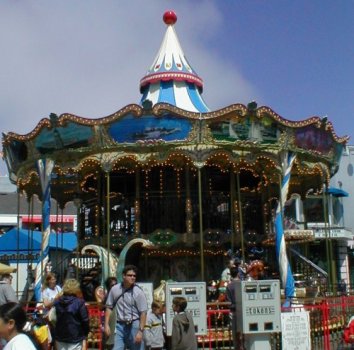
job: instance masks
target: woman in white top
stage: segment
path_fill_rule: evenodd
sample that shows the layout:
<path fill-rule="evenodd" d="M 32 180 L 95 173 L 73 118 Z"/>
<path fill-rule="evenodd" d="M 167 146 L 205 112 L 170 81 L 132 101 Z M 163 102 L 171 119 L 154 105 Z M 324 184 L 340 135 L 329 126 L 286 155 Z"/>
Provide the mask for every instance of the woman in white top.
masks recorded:
<path fill-rule="evenodd" d="M 6 340 L 7 342 L 3 350 L 37 350 L 31 339 L 27 335 L 22 332 L 22 330 L 26 323 L 27 319 L 26 314 L 20 304 L 11 302 L 1 305 L 0 308 L 0 337 Z"/>
<path fill-rule="evenodd" d="M 45 319 L 49 315 L 49 311 L 53 306 L 55 301 L 61 297 L 62 293 L 62 288 L 57 285 L 57 281 L 56 277 L 54 273 L 49 272 L 45 277 L 44 281 L 41 295 L 44 308 L 44 315 Z M 52 344 L 55 344 L 55 327 L 51 324 L 49 324 L 49 328 L 52 340 Z"/>
<path fill-rule="evenodd" d="M 53 273 L 48 273 L 45 278 L 43 287 L 42 292 L 42 299 L 44 306 L 46 309 L 50 309 L 53 305 L 55 300 L 57 300 L 61 295 L 62 289 L 59 285 L 58 287 L 56 277 Z"/>

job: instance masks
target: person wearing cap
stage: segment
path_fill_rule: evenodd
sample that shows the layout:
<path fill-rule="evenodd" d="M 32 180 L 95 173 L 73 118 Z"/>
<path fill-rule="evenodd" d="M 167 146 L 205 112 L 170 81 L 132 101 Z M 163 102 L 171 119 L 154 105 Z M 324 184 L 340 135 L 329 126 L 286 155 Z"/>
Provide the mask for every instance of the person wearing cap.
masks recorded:
<path fill-rule="evenodd" d="M 18 303 L 18 299 L 14 290 L 12 286 L 11 287 L 12 278 L 11 274 L 2 274 L 0 277 L 0 306 L 9 302 L 13 302 Z"/>

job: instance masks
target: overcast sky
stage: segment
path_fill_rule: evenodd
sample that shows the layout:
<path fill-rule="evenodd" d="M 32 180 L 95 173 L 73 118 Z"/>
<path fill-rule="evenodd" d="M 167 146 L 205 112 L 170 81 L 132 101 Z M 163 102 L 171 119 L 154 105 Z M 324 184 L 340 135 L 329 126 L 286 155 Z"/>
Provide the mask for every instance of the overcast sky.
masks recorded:
<path fill-rule="evenodd" d="M 314 115 L 328 116 L 339 136 L 354 136 L 354 20 L 354 1 L 348 0 L 333 1 L 327 0 L 220 0 L 216 1 L 188 0 L 168 1 L 164 0 L 0 0 L 0 122 L 0 132 L 13 131 L 22 134 L 30 132 L 42 118 L 53 112 L 59 114 L 66 112 L 85 117 L 94 118 L 110 115 L 130 103 L 138 103 L 140 99 L 139 82 L 151 64 L 159 48 L 166 29 L 161 17 L 166 10 L 173 9 L 177 15 L 176 31 L 187 59 L 204 81 L 204 99 L 213 111 L 234 103 L 245 103 L 255 99 L 259 105 L 266 105 L 285 118 L 292 120 L 301 120 Z"/>

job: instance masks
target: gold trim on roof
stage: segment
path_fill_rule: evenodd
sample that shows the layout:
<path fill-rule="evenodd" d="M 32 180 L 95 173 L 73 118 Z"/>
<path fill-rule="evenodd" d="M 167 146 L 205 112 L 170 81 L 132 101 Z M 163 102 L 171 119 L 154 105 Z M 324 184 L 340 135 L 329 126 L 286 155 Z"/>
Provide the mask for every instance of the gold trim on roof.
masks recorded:
<path fill-rule="evenodd" d="M 60 115 L 56 121 L 56 126 L 62 127 L 68 122 L 74 122 L 81 125 L 90 126 L 105 125 L 117 120 L 122 117 L 130 113 L 138 117 L 148 113 L 155 115 L 157 117 L 162 117 L 167 112 L 172 113 L 179 117 L 195 120 L 215 120 L 234 115 L 240 118 L 248 116 L 252 116 L 261 119 L 265 117 L 270 117 L 279 124 L 291 128 L 298 128 L 313 125 L 317 128 L 324 128 L 325 131 L 330 132 L 334 140 L 339 143 L 345 143 L 349 140 L 349 136 L 340 137 L 336 135 L 332 123 L 317 116 L 314 116 L 302 121 L 291 121 L 282 117 L 267 106 L 260 107 L 254 110 L 249 110 L 244 104 L 233 104 L 227 107 L 212 112 L 202 113 L 190 112 L 166 103 L 160 103 L 155 105 L 151 110 L 145 110 L 140 106 L 136 104 L 131 104 L 108 116 L 100 118 L 93 119 L 82 117 L 67 113 Z M 12 132 L 3 135 L 3 144 L 7 143 L 12 139 L 23 141 L 27 141 L 37 136 L 43 128 L 52 128 L 52 121 L 48 118 L 43 118 L 32 131 L 27 134 L 22 135 Z"/>

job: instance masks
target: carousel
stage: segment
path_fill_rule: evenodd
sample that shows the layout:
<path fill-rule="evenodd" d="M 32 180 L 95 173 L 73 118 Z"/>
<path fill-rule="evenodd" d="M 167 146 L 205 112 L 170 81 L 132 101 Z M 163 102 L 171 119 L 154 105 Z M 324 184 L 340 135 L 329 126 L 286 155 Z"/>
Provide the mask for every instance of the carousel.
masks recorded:
<path fill-rule="evenodd" d="M 247 104 L 233 104 L 212 112 L 202 97 L 203 81 L 186 59 L 175 30 L 177 18 L 174 12 L 168 11 L 162 16 L 167 28 L 160 48 L 150 68 L 140 82 L 141 99 L 139 104 L 130 104 L 110 115 L 96 120 L 70 114 L 52 115 L 41 120 L 33 130 L 24 136 L 11 132 L 3 135 L 3 150 L 11 181 L 30 198 L 37 194 L 44 204 L 53 197 L 61 209 L 69 202 L 74 202 L 78 212 L 79 255 L 87 245 L 107 260 L 105 276 L 119 269 L 119 263 L 134 263 L 139 267 L 141 280 L 154 282 L 155 287 L 161 280 L 190 281 L 206 281 L 220 278 L 228 251 L 239 255 L 240 260 L 246 262 L 256 253 L 262 253 L 267 275 L 272 277 L 282 274 L 283 267 L 277 260 L 291 243 L 304 256 L 310 254 L 308 246 L 314 238 L 311 230 L 306 228 L 306 217 L 301 224 L 286 216 L 292 198 L 303 203 L 309 194 L 321 195 L 328 187 L 330 179 L 337 170 L 341 154 L 348 138 L 336 136 L 331 123 L 326 118 L 312 117 L 302 121 L 288 121 L 267 106 L 258 106 L 255 100 Z M 295 272 L 297 256 L 289 254 L 289 264 Z M 43 242 L 47 227 L 43 218 Z M 275 224 L 280 216 L 280 228 Z"/>

